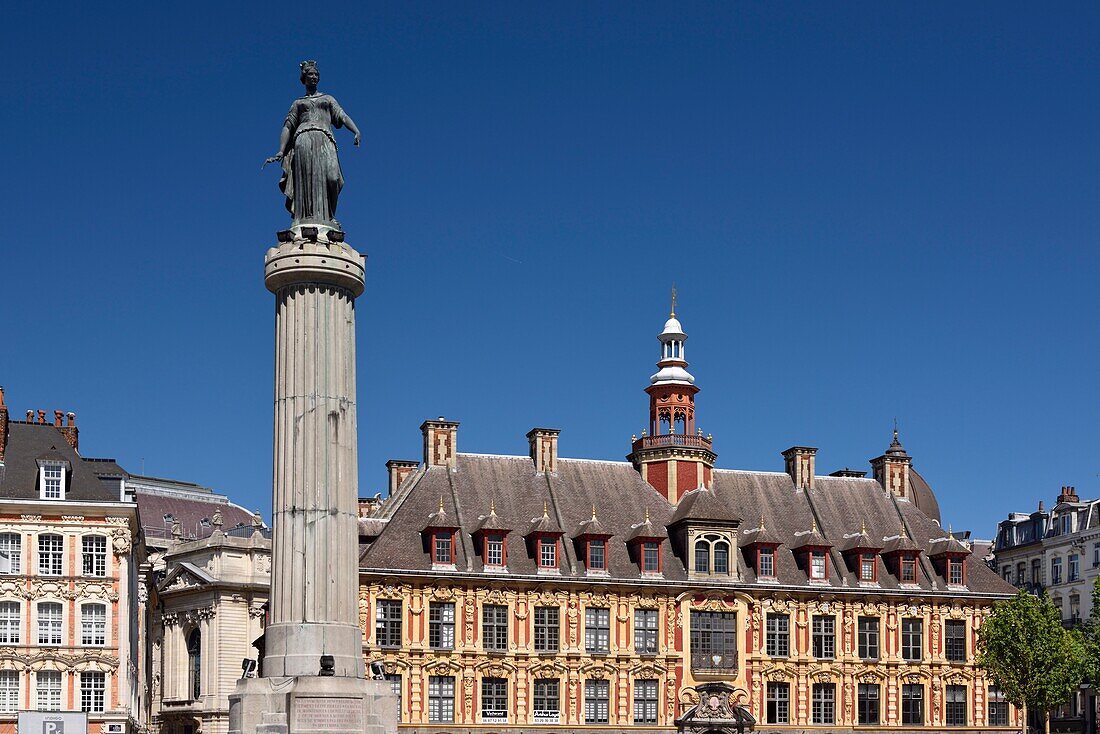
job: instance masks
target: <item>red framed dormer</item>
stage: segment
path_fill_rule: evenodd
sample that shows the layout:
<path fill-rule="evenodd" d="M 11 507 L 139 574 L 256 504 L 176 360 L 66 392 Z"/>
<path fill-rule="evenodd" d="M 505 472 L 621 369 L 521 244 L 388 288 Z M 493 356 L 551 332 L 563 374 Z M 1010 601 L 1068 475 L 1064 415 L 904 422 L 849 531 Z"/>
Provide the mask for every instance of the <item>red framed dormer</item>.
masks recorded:
<path fill-rule="evenodd" d="M 632 526 L 632 530 L 627 539 L 628 546 L 641 574 L 645 576 L 658 576 L 663 575 L 663 543 L 668 537 L 667 531 L 664 527 L 654 524 L 651 520 L 648 507 L 642 523 Z"/>
<path fill-rule="evenodd" d="M 609 540 L 613 534 L 607 531 L 597 518 L 596 508 L 593 504 L 591 518 L 580 524 L 578 532 L 574 537 L 578 556 L 582 558 L 585 565 L 586 573 L 592 575 L 605 575 L 609 573 Z"/>
<path fill-rule="evenodd" d="M 778 579 L 778 550 L 782 543 L 778 538 L 766 528 L 762 514 L 758 528 L 747 531 L 747 541 L 742 547 L 746 555 L 746 561 L 754 570 L 757 580 L 768 581 L 774 581 Z"/>
<path fill-rule="evenodd" d="M 945 580 L 948 588 L 965 588 L 967 584 L 966 571 L 966 558 L 972 553 L 969 548 L 953 536 L 949 531 L 948 536 L 933 541 L 929 555 L 936 570 Z"/>
<path fill-rule="evenodd" d="M 868 534 L 864 522 L 858 534 L 845 540 L 842 553 L 850 569 L 856 576 L 858 583 L 878 583 L 878 561 L 879 553 L 883 548 L 883 544 L 872 540 Z"/>
<path fill-rule="evenodd" d="M 796 534 L 798 545 L 792 549 L 799 564 L 804 570 L 811 583 L 827 583 L 830 578 L 830 551 L 832 544 L 824 538 L 818 529 L 815 518 L 809 531 Z"/>
<path fill-rule="evenodd" d="M 883 561 L 889 571 L 894 574 L 900 585 L 919 585 L 920 575 L 920 569 L 919 558 L 921 551 L 920 547 L 908 536 L 903 525 L 897 536 L 888 538 L 882 552 Z"/>
<path fill-rule="evenodd" d="M 533 519 L 526 537 L 538 573 L 553 574 L 560 573 L 562 548 L 561 537 L 565 534 L 555 520 L 550 517 L 548 509 L 548 503 L 544 502 L 543 513 L 542 517 Z"/>
<path fill-rule="evenodd" d="M 473 534 L 475 546 L 480 554 L 484 570 L 488 572 L 507 572 L 508 551 L 507 546 L 507 536 L 511 529 L 500 519 L 495 510 L 495 500 L 492 500 L 489 514 L 481 517 L 478 525 Z"/>
<path fill-rule="evenodd" d="M 433 568 L 450 569 L 455 568 L 457 525 L 446 511 L 444 505 L 444 497 L 441 495 L 437 511 L 429 515 L 428 522 L 422 531 Z"/>

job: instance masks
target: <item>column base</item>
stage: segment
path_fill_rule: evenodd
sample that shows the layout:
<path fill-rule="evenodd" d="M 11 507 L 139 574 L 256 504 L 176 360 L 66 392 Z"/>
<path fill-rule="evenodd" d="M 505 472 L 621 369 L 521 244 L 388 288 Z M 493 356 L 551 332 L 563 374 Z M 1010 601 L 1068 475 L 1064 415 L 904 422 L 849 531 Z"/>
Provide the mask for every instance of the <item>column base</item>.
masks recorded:
<path fill-rule="evenodd" d="M 397 698 L 386 681 L 355 678 L 301 676 L 245 679 L 238 681 L 235 692 L 229 696 L 229 734 L 394 734 L 397 730 Z"/>
<path fill-rule="evenodd" d="M 265 651 L 263 666 L 265 677 L 318 676 L 321 670 L 320 655 L 332 655 L 334 664 L 333 671 L 335 677 L 364 678 L 365 667 L 362 651 L 362 631 L 359 626 L 315 622 L 311 623 L 272 623 L 267 626 L 264 633 Z"/>

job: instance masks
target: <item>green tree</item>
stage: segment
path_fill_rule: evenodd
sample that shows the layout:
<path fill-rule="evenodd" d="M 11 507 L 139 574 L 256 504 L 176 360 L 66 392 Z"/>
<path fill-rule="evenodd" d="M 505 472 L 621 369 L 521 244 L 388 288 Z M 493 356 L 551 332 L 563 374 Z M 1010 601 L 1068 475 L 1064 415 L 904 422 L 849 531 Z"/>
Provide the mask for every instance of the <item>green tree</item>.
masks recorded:
<path fill-rule="evenodd" d="M 995 604 L 992 614 L 980 627 L 978 641 L 978 664 L 986 670 L 992 683 L 1002 690 L 1006 698 L 1013 703 L 1043 713 L 1044 731 L 1049 732 L 1049 711 L 1066 702 L 1082 681 L 1087 667 L 1086 645 L 1080 632 L 1063 628 L 1060 613 L 1046 595 L 1037 597 L 1021 590 L 1012 599 Z"/>
<path fill-rule="evenodd" d="M 1088 679 L 1095 687 L 1100 680 L 1100 576 L 1094 582 L 1091 594 L 1092 600 L 1092 607 L 1088 618 L 1082 623 L 1081 627 L 1086 653 L 1086 660 L 1087 664 L 1086 675 Z"/>

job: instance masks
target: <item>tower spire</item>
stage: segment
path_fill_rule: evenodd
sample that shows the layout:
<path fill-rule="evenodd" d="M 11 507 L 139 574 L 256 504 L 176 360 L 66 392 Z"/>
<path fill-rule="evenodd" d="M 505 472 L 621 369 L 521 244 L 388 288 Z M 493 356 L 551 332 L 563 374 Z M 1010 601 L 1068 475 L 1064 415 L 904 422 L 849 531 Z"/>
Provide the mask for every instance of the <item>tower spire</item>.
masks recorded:
<path fill-rule="evenodd" d="M 674 283 L 671 290 L 671 301 L 670 318 L 675 319 L 676 317 L 676 313 L 677 291 Z"/>

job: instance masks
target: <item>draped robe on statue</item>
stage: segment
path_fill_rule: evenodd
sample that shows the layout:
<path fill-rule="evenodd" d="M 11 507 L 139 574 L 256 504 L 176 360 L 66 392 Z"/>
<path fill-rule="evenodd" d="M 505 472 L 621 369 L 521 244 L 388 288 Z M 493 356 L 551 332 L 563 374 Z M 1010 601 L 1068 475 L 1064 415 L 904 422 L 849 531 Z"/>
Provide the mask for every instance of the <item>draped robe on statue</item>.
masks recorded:
<path fill-rule="evenodd" d="M 283 173 L 279 186 L 286 196 L 286 208 L 292 214 L 293 224 L 323 224 L 339 228 L 335 215 L 338 197 L 343 185 L 343 179 L 332 129 L 343 127 L 349 119 L 336 100 L 328 94 L 316 94 L 295 99 L 286 118 L 285 127 L 290 130 L 291 142 L 282 161 Z"/>

